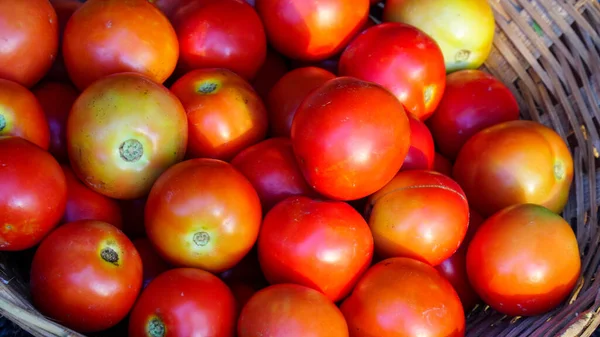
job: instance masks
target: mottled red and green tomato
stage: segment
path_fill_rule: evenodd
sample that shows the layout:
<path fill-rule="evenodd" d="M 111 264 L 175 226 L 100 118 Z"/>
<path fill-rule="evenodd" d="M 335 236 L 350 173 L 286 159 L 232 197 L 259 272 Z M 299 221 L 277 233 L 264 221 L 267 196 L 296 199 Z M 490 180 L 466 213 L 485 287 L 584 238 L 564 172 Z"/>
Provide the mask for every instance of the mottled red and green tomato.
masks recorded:
<path fill-rule="evenodd" d="M 163 86 L 140 74 L 132 73 L 122 73 L 108 76 L 94 83 L 85 90 L 74 103 L 67 122 L 67 138 L 69 158 L 74 172 L 87 186 L 100 193 L 113 198 L 122 199 L 135 199 L 146 195 L 159 175 L 172 165 L 182 160 L 185 154 L 188 133 L 186 112 L 176 96 Z"/>
<path fill-rule="evenodd" d="M 486 220 L 477 231 L 469 246 L 467 256 L 467 270 L 469 278 L 474 288 L 484 301 L 499 312 L 512 316 L 535 316 L 550 311 L 564 301 L 574 288 L 580 276 L 581 262 L 577 240 L 572 228 L 563 218 L 542 206 L 531 204 L 520 204 L 503 209 Z"/>
<path fill-rule="evenodd" d="M 267 133 L 268 121 L 266 109 L 261 99 L 248 82 L 230 70 L 220 68 L 195 69 L 179 79 L 172 85 L 171 90 L 179 99 L 183 105 L 187 114 L 189 129 L 187 152 L 187 158 L 211 158 L 225 160 L 230 160 L 238 153 L 244 149 L 264 139 Z"/>
<path fill-rule="evenodd" d="M 378 190 L 391 180 L 401 167 L 410 146 L 410 128 L 407 116 L 401 103 L 387 90 L 376 84 L 349 77 L 344 77 L 330 80 L 310 93 L 297 110 L 292 125 L 291 138 L 295 154 L 301 169 L 309 185 L 328 198 L 346 200 L 360 199 L 373 193 Z"/>
<path fill-rule="evenodd" d="M 132 242 L 139 254 L 142 262 L 143 270 L 143 281 L 142 288 L 146 288 L 151 281 L 159 275 L 171 268 L 169 264 L 164 261 L 156 251 L 149 240 L 145 237 L 141 237 L 133 240 Z"/>
<path fill-rule="evenodd" d="M 409 115 L 410 129 L 410 148 L 401 168 L 402 171 L 420 169 L 425 170 L 429 170 L 433 168 L 435 156 L 435 148 L 433 138 L 427 126 L 419 120 L 411 115 Z"/>
<path fill-rule="evenodd" d="M 560 213 L 566 204 L 573 177 L 573 160 L 569 149 L 564 141 L 554 130 L 533 121 L 519 120 L 501 123 L 485 129 L 477 133 L 464 144 L 453 166 L 453 176 L 464 190 L 472 207 L 482 215 L 487 217 L 508 206 L 525 203 L 533 203 L 541 205 L 556 213 Z"/>
<path fill-rule="evenodd" d="M 45 315 L 78 332 L 93 332 L 105 330 L 117 324 L 129 313 L 140 291 L 142 283 L 142 262 L 132 242 L 117 228 L 105 222 L 89 220 L 83 220 L 66 224 L 56 229 L 41 243 L 34 256 L 31 269 L 31 292 L 34 305 Z"/>
<path fill-rule="evenodd" d="M 288 71 L 289 67 L 285 59 L 277 52 L 271 48 L 267 48 L 267 52 L 265 62 L 264 62 L 251 83 L 255 90 L 263 100 L 266 100 L 268 94 L 279 79 L 285 75 Z"/>

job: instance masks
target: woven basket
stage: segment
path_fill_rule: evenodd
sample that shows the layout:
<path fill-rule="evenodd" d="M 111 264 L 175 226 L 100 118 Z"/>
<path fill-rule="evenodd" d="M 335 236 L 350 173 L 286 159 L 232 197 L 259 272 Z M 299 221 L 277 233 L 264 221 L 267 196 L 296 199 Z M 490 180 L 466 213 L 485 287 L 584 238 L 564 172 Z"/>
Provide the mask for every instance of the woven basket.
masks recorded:
<path fill-rule="evenodd" d="M 496 33 L 493 50 L 483 69 L 500 79 L 510 88 L 520 104 L 523 118 L 536 121 L 553 128 L 567 141 L 573 154 L 575 169 L 574 183 L 568 204 L 563 215 L 572 225 L 576 232 L 582 256 L 582 275 L 571 297 L 562 306 L 542 316 L 523 318 L 512 318 L 496 313 L 488 307 L 478 307 L 468 315 L 467 336 L 514 337 L 562 336 L 567 337 L 590 336 L 600 324 L 600 278 L 594 278 L 600 266 L 600 228 L 598 224 L 598 212 L 600 177 L 600 75 L 600 0 L 490 0 L 496 19 Z M 35 336 L 83 336 L 42 317 L 30 304 L 26 282 L 27 262 L 31 252 L 10 255 L 0 253 L 0 313 Z M 380 17 L 382 6 L 373 10 L 374 18 Z"/>

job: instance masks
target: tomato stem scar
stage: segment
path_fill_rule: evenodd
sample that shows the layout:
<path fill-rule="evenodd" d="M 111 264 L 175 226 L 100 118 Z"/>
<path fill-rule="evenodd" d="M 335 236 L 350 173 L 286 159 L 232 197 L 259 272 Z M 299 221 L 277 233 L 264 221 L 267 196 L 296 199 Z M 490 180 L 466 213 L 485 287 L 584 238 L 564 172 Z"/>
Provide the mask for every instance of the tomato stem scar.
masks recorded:
<path fill-rule="evenodd" d="M 103 248 L 100 254 L 102 259 L 108 262 L 118 266 L 119 256 L 117 252 L 113 249 L 109 247 Z"/>
<path fill-rule="evenodd" d="M 4 116 L 5 115 L 0 114 L 0 131 L 2 131 L 6 126 L 6 120 Z"/>
<path fill-rule="evenodd" d="M 198 91 L 199 93 L 208 94 L 212 93 L 213 92 L 217 89 L 218 85 L 216 83 L 208 82 L 204 82 L 199 86 Z"/>
<path fill-rule="evenodd" d="M 198 246 L 203 246 L 207 245 L 210 240 L 210 236 L 207 232 L 201 231 L 203 232 L 198 232 L 194 234 L 193 239 L 194 243 Z"/>
<path fill-rule="evenodd" d="M 166 328 L 164 324 L 161 319 L 157 317 L 153 317 L 153 318 L 149 320 L 147 326 L 146 330 L 148 335 L 151 337 L 163 337 L 165 336 Z"/>
<path fill-rule="evenodd" d="M 143 146 L 138 140 L 130 139 L 125 141 L 120 145 L 119 150 L 121 158 L 128 162 L 134 162 L 138 160 L 142 157 L 143 153 Z"/>

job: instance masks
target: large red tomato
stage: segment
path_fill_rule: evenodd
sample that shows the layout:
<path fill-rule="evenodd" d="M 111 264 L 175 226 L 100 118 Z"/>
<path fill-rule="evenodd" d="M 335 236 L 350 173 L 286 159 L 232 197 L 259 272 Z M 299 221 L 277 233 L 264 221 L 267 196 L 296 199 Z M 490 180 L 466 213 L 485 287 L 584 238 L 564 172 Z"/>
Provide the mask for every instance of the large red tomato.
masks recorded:
<path fill-rule="evenodd" d="M 465 330 L 465 318 L 462 305 L 451 284 L 438 273 L 434 268 L 424 263 L 407 258 L 391 258 L 378 263 L 369 269 L 357 284 L 350 297 L 340 306 L 348 324 L 351 337 L 369 337 L 378 336 L 393 337 L 416 336 L 439 337 L 463 337 Z"/>
<path fill-rule="evenodd" d="M 490 126 L 507 121 L 519 119 L 519 105 L 510 91 L 502 82 L 490 75 L 479 70 L 463 70 L 451 74 L 447 76 L 446 88 L 440 104 L 434 114 L 427 122 L 436 143 L 438 151 L 449 159 L 454 160 L 460 149 L 468 139 L 476 133 Z"/>
<path fill-rule="evenodd" d="M 277 52 L 268 47 L 265 61 L 257 73 L 252 83 L 255 90 L 260 96 L 261 98 L 266 99 L 268 94 L 272 88 L 277 82 L 282 77 L 288 72 L 289 67 L 285 59 Z"/>
<path fill-rule="evenodd" d="M 330 80 L 310 93 L 297 110 L 293 121 L 291 137 L 294 150 L 301 169 L 309 184 L 319 192 L 330 198 L 348 200 L 359 199 L 375 192 L 391 180 L 401 167 L 410 146 L 410 128 L 408 119 L 400 102 L 388 91 L 376 84 L 348 77 Z"/>
<path fill-rule="evenodd" d="M 407 155 L 401 168 L 401 170 L 416 170 L 414 169 L 430 170 L 433 168 L 435 156 L 435 148 L 433 139 L 430 131 L 424 123 L 411 115 L 409 115 L 410 129 L 410 147 Z"/>
<path fill-rule="evenodd" d="M 59 32 L 56 12 L 48 0 L 32 0 L 26 1 L 0 0 L 0 41 L 2 41 L 2 48 L 0 48 L 0 78 L 6 79 L 17 82 L 26 87 L 30 87 L 42 78 L 50 68 L 57 55 Z"/>
<path fill-rule="evenodd" d="M 64 63 L 64 59 L 62 55 L 62 42 L 66 25 L 72 14 L 81 6 L 83 2 L 76 0 L 50 0 L 50 1 L 56 12 L 58 20 L 59 37 L 59 41 L 57 55 L 50 69 L 46 74 L 44 78 L 51 81 L 70 82 L 69 76 Z"/>
<path fill-rule="evenodd" d="M 580 275 L 581 263 L 577 240 L 572 228 L 563 218 L 542 206 L 531 204 L 521 204 L 506 208 L 486 220 L 475 234 L 468 249 L 467 258 L 467 270 L 470 281 L 477 292 L 487 304 L 502 313 L 513 316 L 530 316 L 542 314 L 556 307 L 571 293 Z"/>
<path fill-rule="evenodd" d="M 57 225 L 63 215 L 67 199 L 67 184 L 63 173 L 59 164 L 48 152 L 44 151 L 30 142 L 18 137 L 0 137 L 0 251 L 17 251 L 31 248 L 41 241 L 43 237 Z"/>
<path fill-rule="evenodd" d="M 250 251 L 257 238 L 262 218 L 261 207 L 259 197 L 250 182 L 230 164 L 219 160 L 202 158 L 188 160 L 171 167 L 156 181 L 147 200 L 145 212 L 145 226 L 148 237 L 163 258 L 176 266 L 185 266 L 201 268 L 215 273 L 224 271 L 234 266 Z"/>
<path fill-rule="evenodd" d="M 339 76 L 351 76 L 380 84 L 392 92 L 402 103 L 407 110 L 420 120 L 424 120 L 431 116 L 441 100 L 445 88 L 446 74 L 443 56 L 439 47 L 431 37 L 414 27 L 399 23 L 384 23 L 370 28 L 358 35 L 349 45 L 342 54 L 339 65 Z"/>
<path fill-rule="evenodd" d="M 217 277 L 208 272 L 199 269 L 189 268 L 180 268 L 167 271 L 157 277 L 144 289 L 131 313 L 129 323 L 129 337 L 167 336 L 174 337 L 206 336 L 215 337 L 231 337 L 235 334 L 236 316 L 236 306 L 235 299 L 226 285 Z"/>
<path fill-rule="evenodd" d="M 348 337 L 348 327 L 340 310 L 323 294 L 313 289 L 295 284 L 280 284 L 267 287 L 254 295 L 244 307 L 239 318 L 237 327 L 238 337 L 256 337 L 260 336 L 279 337 L 300 336 L 323 337 Z"/>
<path fill-rule="evenodd" d="M 92 332 L 104 330 L 115 325 L 125 317 L 132 307 L 140 291 L 142 283 L 142 263 L 139 255 L 131 241 L 117 228 L 105 222 L 89 220 L 84 220 L 66 224 L 53 231 L 41 244 L 35 254 L 31 269 L 31 291 L 33 303 L 42 313 L 79 332 Z"/>
<path fill-rule="evenodd" d="M 147 0 L 88 0 L 72 15 L 66 26 L 62 49 L 65 64 L 72 82 L 82 91 L 93 82 L 107 75 L 123 72 L 136 72 L 146 75 L 154 81 L 160 83 L 164 82 L 174 71 L 179 54 L 179 48 L 175 31 L 165 16 Z"/>
<path fill-rule="evenodd" d="M 179 71 L 184 72 L 200 68 L 226 68 L 233 71 L 247 80 L 253 79 L 265 60 L 267 48 L 267 43 L 264 28 L 258 15 L 252 6 L 241 0 L 191 0 L 180 6 L 173 16 L 173 24 L 176 30 L 181 51 L 178 65 Z"/>
<path fill-rule="evenodd" d="M 501 123 L 478 132 L 467 141 L 459 153 L 453 168 L 453 176 L 464 190 L 472 207 L 482 215 L 487 217 L 508 206 L 524 203 L 533 203 L 542 205 L 557 213 L 561 212 L 567 202 L 570 188 L 573 178 L 573 159 L 565 142 L 555 131 L 541 124 L 532 121 L 519 120 Z"/>
<path fill-rule="evenodd" d="M 170 265 L 165 262 L 158 254 L 148 239 L 144 237 L 140 237 L 132 241 L 134 245 L 140 256 L 142 262 L 143 268 L 143 288 L 146 288 L 149 283 L 155 278 L 162 273 L 170 269 Z"/>
<path fill-rule="evenodd" d="M 323 0 L 319 1 L 309 0 L 256 0 L 256 8 L 264 23 L 269 41 L 275 48 L 283 54 L 294 59 L 307 60 L 322 60 L 334 55 L 342 50 L 367 21 L 369 5 L 369 0 Z"/>
<path fill-rule="evenodd" d="M 267 133 L 268 121 L 266 109 L 261 99 L 248 82 L 230 70 L 219 68 L 195 69 L 179 79 L 172 85 L 171 90 L 181 101 L 187 113 L 189 129 L 187 152 L 187 157 L 192 158 L 200 157 L 229 160 L 242 150 L 264 139 Z"/>
<path fill-rule="evenodd" d="M 266 278 L 271 284 L 282 283 L 295 283 L 311 287 L 322 292 L 333 301 L 337 301 L 345 297 L 351 290 L 358 279 L 371 263 L 373 248 L 373 239 L 367 224 L 360 214 L 346 203 L 338 201 L 321 201 L 302 196 L 286 198 L 268 212 L 262 225 L 258 241 L 258 251 L 260 264 Z"/>
<path fill-rule="evenodd" d="M 122 73 L 108 76 L 94 83 L 81 94 L 73 106 L 67 122 L 67 137 L 69 158 L 74 172 L 90 188 L 109 197 L 120 199 L 129 199 L 140 198 L 148 193 L 154 182 L 163 171 L 184 158 L 187 142 L 187 118 L 183 107 L 177 98 L 166 88 L 152 81 L 143 75 L 134 73 Z"/>

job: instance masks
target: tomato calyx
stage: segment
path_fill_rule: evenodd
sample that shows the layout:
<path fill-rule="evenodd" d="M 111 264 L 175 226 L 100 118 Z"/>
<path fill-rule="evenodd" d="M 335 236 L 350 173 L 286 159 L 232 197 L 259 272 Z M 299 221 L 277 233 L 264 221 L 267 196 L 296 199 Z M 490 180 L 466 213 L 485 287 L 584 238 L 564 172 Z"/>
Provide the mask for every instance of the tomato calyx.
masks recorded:
<path fill-rule="evenodd" d="M 3 114 L 0 114 L 0 132 L 3 131 L 7 124 L 6 119 Z"/>
<path fill-rule="evenodd" d="M 146 328 L 147 336 L 152 337 L 164 337 L 166 334 L 166 327 L 164 323 L 159 317 L 155 316 L 153 316 L 148 322 Z"/>
<path fill-rule="evenodd" d="M 119 148 L 120 157 L 127 162 L 136 162 L 142 157 L 143 153 L 143 146 L 138 140 L 134 139 L 128 139 L 121 144 Z"/>
<path fill-rule="evenodd" d="M 208 232 L 202 231 L 200 232 L 198 232 L 194 233 L 193 237 L 193 241 L 196 245 L 201 247 L 205 246 L 209 243 L 210 239 L 210 236 Z"/>
<path fill-rule="evenodd" d="M 113 248 L 109 247 L 106 247 L 101 250 L 100 255 L 103 260 L 116 266 L 120 265 L 119 264 L 119 254 Z"/>
<path fill-rule="evenodd" d="M 204 81 L 198 86 L 197 91 L 198 93 L 203 94 L 211 94 L 218 90 L 219 84 L 214 82 L 208 81 Z"/>

